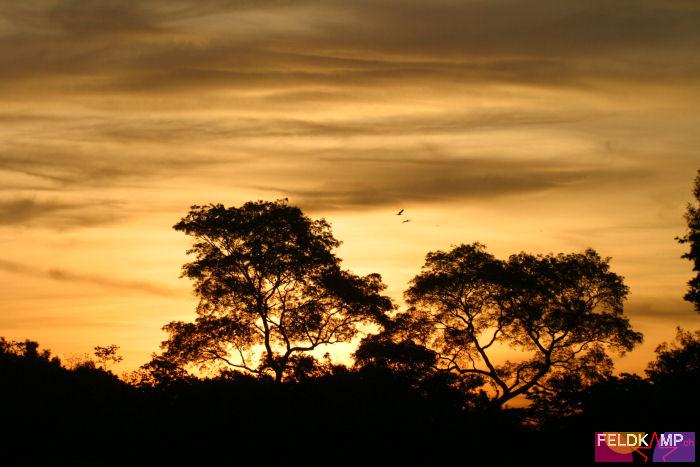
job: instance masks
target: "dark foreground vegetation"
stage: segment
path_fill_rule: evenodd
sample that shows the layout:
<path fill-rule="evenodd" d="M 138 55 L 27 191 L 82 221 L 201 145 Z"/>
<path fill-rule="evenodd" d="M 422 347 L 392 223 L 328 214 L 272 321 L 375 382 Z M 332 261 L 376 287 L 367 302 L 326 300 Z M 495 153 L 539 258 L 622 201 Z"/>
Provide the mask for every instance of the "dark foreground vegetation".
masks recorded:
<path fill-rule="evenodd" d="M 0 340 L 0 412 L 3 429 L 0 464 L 35 465 L 304 465 L 366 464 L 453 465 L 580 465 L 592 462 L 594 432 L 627 429 L 642 431 L 696 431 L 700 382 L 700 332 L 678 331 L 676 341 L 658 346 L 656 359 L 649 363 L 644 376 L 613 373 L 613 357 L 633 349 L 642 340 L 623 312 L 628 290 L 621 277 L 610 270 L 609 261 L 590 249 L 581 253 L 549 255 L 514 254 L 504 261 L 493 257 L 479 242 L 427 253 L 425 263 L 404 294 L 407 309 L 401 311 L 384 292 L 380 274 L 360 276 L 344 269 L 334 251 L 339 244 L 324 220 L 312 220 L 284 200 L 273 202 L 250 202 L 237 209 L 220 205 L 196 206 L 174 227 L 193 237 L 193 261 L 183 266 L 183 275 L 193 280 L 199 302 L 193 322 L 171 322 L 164 327 L 168 337 L 149 363 L 120 379 L 106 368 L 120 359 L 115 345 L 95 348 L 95 357 L 66 366 L 34 342 Z M 700 269 L 700 229 L 698 208 L 690 204 L 687 213 L 688 232 L 678 240 L 691 246 L 685 257 Z M 359 340 L 352 366 L 337 365 L 313 351 Z M 686 299 L 698 307 L 698 275 L 690 280 Z M 496 357 L 499 345 L 520 356 L 509 362 Z M 513 408 L 513 403 L 526 400 L 527 407 Z M 694 194 L 700 202 L 700 176 Z"/>
<path fill-rule="evenodd" d="M 528 409 L 501 409 L 458 388 L 445 374 L 423 379 L 414 373 L 374 367 L 353 368 L 333 367 L 325 374 L 282 382 L 231 373 L 211 379 L 165 378 L 154 384 L 127 384 L 108 371 L 87 361 L 70 370 L 32 342 L 0 344 L 0 397 L 2 401 L 3 460 L 15 465 L 257 465 L 280 461 L 288 465 L 326 465 L 410 461 L 409 465 L 430 458 L 429 465 L 479 465 L 492 459 L 517 465 L 533 459 L 544 465 L 573 465 L 591 463 L 593 432 L 623 426 L 643 430 L 694 430 L 700 386 L 700 334 L 680 333 L 676 344 L 661 347 L 643 378 L 631 375 L 604 378 L 584 388 L 563 384 L 557 398 L 536 397 Z"/>

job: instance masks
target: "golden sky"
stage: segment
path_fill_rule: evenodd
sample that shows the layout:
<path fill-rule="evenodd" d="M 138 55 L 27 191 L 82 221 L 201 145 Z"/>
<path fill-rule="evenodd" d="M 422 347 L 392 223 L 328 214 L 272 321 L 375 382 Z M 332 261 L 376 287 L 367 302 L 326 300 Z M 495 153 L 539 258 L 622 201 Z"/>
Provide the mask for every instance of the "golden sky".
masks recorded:
<path fill-rule="evenodd" d="M 355 273 L 380 272 L 397 302 L 428 251 L 480 240 L 499 258 L 521 251 L 539 253 L 579 251 L 589 246 L 612 259 L 612 267 L 632 287 L 627 312 L 635 328 L 645 334 L 645 344 L 617 364 L 618 370 L 641 371 L 657 344 L 674 336 L 675 325 L 698 329 L 700 317 L 681 299 L 691 272 L 674 237 L 684 232 L 682 215 L 700 159 L 700 4 L 695 0 L 596 0 L 583 2 L 480 0 L 178 1 L 0 0 L 0 295 L 0 336 L 33 339 L 62 356 L 90 352 L 95 345 L 118 344 L 127 359 L 116 370 L 133 368 L 147 361 L 165 335 L 159 330 L 168 320 L 193 318 L 195 303 L 186 280 L 178 278 L 189 240 L 171 229 L 193 203 L 238 205 L 248 200 L 287 197 L 313 217 L 326 217 L 343 245 L 338 253 Z M 410 224 L 392 215 L 403 207 Z"/>

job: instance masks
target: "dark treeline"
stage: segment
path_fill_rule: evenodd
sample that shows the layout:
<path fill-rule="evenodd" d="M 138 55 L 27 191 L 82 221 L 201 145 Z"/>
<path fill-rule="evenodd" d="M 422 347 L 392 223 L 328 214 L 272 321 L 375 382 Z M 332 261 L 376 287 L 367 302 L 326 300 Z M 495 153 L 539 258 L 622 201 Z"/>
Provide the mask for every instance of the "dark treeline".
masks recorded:
<path fill-rule="evenodd" d="M 128 384 L 109 371 L 87 362 L 68 369 L 32 342 L 0 342 L 0 396 L 3 403 L 3 459 L 17 465 L 248 465 L 278 462 L 314 465 L 411 461 L 409 465 L 429 460 L 429 465 L 480 465 L 494 459 L 518 465 L 528 460 L 547 465 L 578 465 L 592 462 L 593 432 L 623 426 L 651 430 L 694 430 L 692 415 L 698 413 L 698 392 L 700 384 L 700 333 L 681 333 L 675 344 L 659 347 L 657 359 L 650 363 L 644 378 L 634 375 L 609 376 L 585 387 L 563 383 L 557 397 L 535 397 L 530 408 L 497 409 L 456 386 L 454 380 L 443 375 L 424 378 L 416 373 L 369 366 L 357 368 L 334 366 L 324 374 L 277 383 L 271 378 L 259 378 L 232 372 L 212 378 L 163 378 L 158 384 Z"/>
<path fill-rule="evenodd" d="M 643 376 L 613 373 L 615 357 L 633 349 L 644 337 L 632 328 L 623 310 L 628 291 L 622 277 L 610 270 L 609 261 L 590 248 L 582 253 L 538 255 L 519 253 L 501 261 L 476 242 L 427 253 L 425 263 L 404 294 L 407 307 L 402 311 L 383 293 L 385 286 L 379 273 L 360 276 L 344 269 L 334 251 L 339 245 L 325 220 L 312 220 L 285 200 L 249 202 L 235 209 L 219 205 L 195 206 L 174 228 L 193 237 L 192 261 L 183 266 L 183 276 L 192 280 L 199 302 L 193 322 L 174 321 L 163 327 L 168 336 L 150 362 L 120 379 L 107 368 L 121 359 L 116 345 L 95 348 L 95 358 L 66 365 L 34 342 L 0 340 L 0 399 L 2 403 L 2 456 L 13 464 L 76 465 L 244 465 L 277 463 L 319 465 L 375 463 L 478 465 L 485 463 L 573 465 L 592 462 L 594 432 L 627 429 L 654 431 L 694 431 L 700 380 L 700 333 L 678 329 L 676 341 L 659 345 Z M 698 207 L 688 205 L 688 232 L 678 240 L 691 246 L 686 256 L 698 268 Z M 340 343 L 358 342 L 351 366 L 340 365 L 319 354 Z M 697 277 L 690 280 L 686 299 L 697 306 Z M 520 357 L 505 361 L 497 355 L 505 349 Z M 700 176 L 694 193 L 700 202 Z"/>

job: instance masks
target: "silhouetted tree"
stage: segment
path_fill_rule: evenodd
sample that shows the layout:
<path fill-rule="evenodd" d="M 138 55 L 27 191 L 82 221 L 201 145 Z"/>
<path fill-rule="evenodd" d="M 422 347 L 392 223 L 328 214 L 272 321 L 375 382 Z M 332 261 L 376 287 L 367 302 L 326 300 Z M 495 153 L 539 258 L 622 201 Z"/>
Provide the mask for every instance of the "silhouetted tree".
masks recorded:
<path fill-rule="evenodd" d="M 94 346 L 94 354 L 103 369 L 107 369 L 110 364 L 115 364 L 121 362 L 124 358 L 118 354 L 119 346 L 113 344 L 106 346 Z"/>
<path fill-rule="evenodd" d="M 560 418 L 578 414 L 582 409 L 586 393 L 591 387 L 605 383 L 615 378 L 612 373 L 613 361 L 598 347 L 594 352 L 585 354 L 579 358 L 576 366 L 565 372 L 554 372 L 533 386 L 526 396 L 531 403 L 529 411 L 538 421 L 554 418 Z"/>
<path fill-rule="evenodd" d="M 579 430 L 590 433 L 600 426 L 613 424 L 620 420 L 640 425 L 645 424 L 653 426 L 683 426 L 688 424 L 690 415 L 700 411 L 697 394 L 700 389 L 700 331 L 691 332 L 678 329 L 675 341 L 659 345 L 656 349 L 656 358 L 648 364 L 646 371 L 647 378 L 623 373 L 619 376 L 608 375 L 585 381 L 577 375 L 569 375 L 559 380 L 556 395 L 535 390 L 528 396 L 533 402 L 529 410 L 538 421 L 541 427 L 550 433 L 561 430 L 568 432 Z M 670 403 L 676 410 L 668 409 Z"/>
<path fill-rule="evenodd" d="M 120 439 L 120 452 L 129 451 L 127 431 L 139 431 L 132 418 L 135 407 L 132 389 L 111 373 L 91 366 L 80 366 L 70 369 L 62 366 L 59 359 L 33 341 L 10 341 L 0 338 L 0 411 L 5 429 L 0 440 L 3 465 L 93 465 L 95 459 L 100 459 L 99 465 L 118 465 L 124 462 L 102 462 L 105 458 L 104 439 Z M 122 457 L 115 452 L 114 457 Z M 65 449 L 70 444 L 73 448 Z"/>
<path fill-rule="evenodd" d="M 658 357 L 650 363 L 645 371 L 650 380 L 656 384 L 668 384 L 676 386 L 683 386 L 687 390 L 700 385 L 700 330 L 692 332 L 684 330 L 678 327 L 675 342 L 669 343 L 665 342 L 657 347 L 655 351 Z"/>
<path fill-rule="evenodd" d="M 495 390 L 494 405 L 500 405 L 535 388 L 547 390 L 547 380 L 555 375 L 584 373 L 608 369 L 612 364 L 605 351 L 614 350 L 622 353 L 631 349 L 642 340 L 641 334 L 633 331 L 623 312 L 623 302 L 628 292 L 622 278 L 609 270 L 609 259 L 604 259 L 591 249 L 579 254 L 535 255 L 523 253 L 513 255 L 506 261 L 495 259 L 481 244 L 476 243 L 429 253 L 421 273 L 415 277 L 405 295 L 410 308 L 397 316 L 387 329 L 395 342 L 410 341 L 436 352 L 438 368 L 466 375 L 480 375 Z M 493 356 L 506 347 L 523 352 L 523 359 L 498 364 Z"/>
<path fill-rule="evenodd" d="M 689 244 L 689 250 L 681 257 L 687 259 L 693 263 L 693 271 L 698 273 L 688 281 L 688 290 L 684 297 L 685 300 L 693 304 L 697 312 L 700 312 L 700 169 L 694 181 L 693 193 L 697 206 L 690 203 L 686 207 L 685 219 L 687 223 L 687 230 L 684 236 L 676 238 L 682 244 Z"/>
<path fill-rule="evenodd" d="M 159 355 L 153 354 L 151 360 L 135 371 L 126 375 L 126 379 L 128 383 L 140 388 L 149 387 L 156 387 L 162 389 L 178 384 L 186 384 L 194 381 L 198 378 L 191 376 L 181 364 L 173 359 Z"/>
<path fill-rule="evenodd" d="M 171 322 L 163 328 L 171 335 L 163 344 L 164 357 L 180 363 L 193 363 L 202 366 L 225 366 L 260 375 L 271 372 L 279 382 L 298 361 L 294 355 L 311 351 L 322 345 L 350 341 L 358 332 L 358 326 L 384 321 L 386 312 L 394 309 L 390 299 L 380 294 L 385 288 L 378 273 L 360 277 L 340 268 L 340 260 L 332 251 L 341 244 L 333 236 L 326 220 L 312 220 L 285 201 L 267 202 L 247 202 L 239 208 L 226 208 L 222 205 L 196 206 L 174 228 L 195 238 L 195 243 L 188 253 L 195 255 L 195 260 L 183 266 L 183 275 L 194 280 L 194 290 L 200 300 L 197 309 L 198 316 L 193 323 Z"/>
<path fill-rule="evenodd" d="M 484 380 L 480 375 L 459 375 L 443 370 L 436 365 L 438 356 L 436 352 L 409 340 L 395 342 L 391 340 L 389 331 L 368 336 L 362 340 L 354 354 L 355 364 L 354 368 L 363 374 L 375 377 L 398 379 L 426 396 L 437 406 L 445 405 L 456 414 L 466 408 L 482 408 L 487 406 L 488 397 L 483 390 Z M 443 410 L 436 406 L 435 410 Z"/>
<path fill-rule="evenodd" d="M 39 343 L 28 339 L 23 341 L 6 340 L 4 337 L 0 337 L 0 356 L 6 359 L 30 361 L 41 361 L 56 366 L 61 366 L 60 358 L 52 356 L 50 350 L 46 349 L 39 351 Z"/>
<path fill-rule="evenodd" d="M 420 375 L 430 372 L 435 366 L 437 358 L 437 353 L 411 341 L 394 342 L 390 339 L 386 339 L 385 334 L 369 336 L 362 340 L 361 344 L 354 354 L 355 365 L 360 368 L 384 368 L 394 372 Z"/>

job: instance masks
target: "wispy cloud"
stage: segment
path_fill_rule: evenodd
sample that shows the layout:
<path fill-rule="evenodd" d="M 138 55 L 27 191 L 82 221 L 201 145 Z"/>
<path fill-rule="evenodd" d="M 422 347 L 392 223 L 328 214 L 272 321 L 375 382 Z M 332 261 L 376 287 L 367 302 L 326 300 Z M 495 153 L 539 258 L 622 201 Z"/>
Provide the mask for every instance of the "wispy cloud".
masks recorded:
<path fill-rule="evenodd" d="M 183 296 L 184 292 L 153 283 L 140 281 L 121 279 L 99 275 L 79 273 L 59 268 L 51 268 L 45 269 L 35 267 L 21 263 L 0 259 L 0 270 L 16 274 L 49 279 L 54 281 L 93 285 L 106 288 L 167 297 L 179 296 Z"/>
<path fill-rule="evenodd" d="M 614 81 L 639 83 L 647 80 L 694 81 L 700 66 L 697 55 L 699 10 L 694 2 L 680 0 L 644 0 L 565 2 L 555 0 L 478 2 L 448 0 L 433 2 L 378 1 L 264 2 L 171 2 L 85 1 L 65 0 L 57 2 L 23 2 L 3 6 L 6 24 L 0 76 L 17 86 L 50 93 L 54 86 L 40 86 L 48 80 L 68 93 L 88 89 L 161 92 L 218 88 L 281 88 L 293 86 L 394 86 L 398 84 L 434 82 L 497 81 L 535 85 L 584 86 Z"/>
<path fill-rule="evenodd" d="M 23 226 L 28 227 L 35 226 L 59 229 L 99 225 L 113 222 L 118 219 L 115 202 L 107 201 L 79 202 L 69 202 L 49 200 L 38 200 L 34 198 L 16 198 L 12 199 L 0 200 L 0 226 Z"/>
<path fill-rule="evenodd" d="M 649 170 L 641 167 L 629 168 L 614 168 L 600 164 L 546 159 L 518 159 L 503 157 L 447 157 L 436 153 L 428 147 L 402 151 L 400 158 L 379 150 L 344 156 L 337 155 L 316 158 L 316 164 L 295 176 L 287 172 L 277 186 L 255 186 L 258 188 L 290 197 L 293 201 L 310 210 L 332 210 L 367 209 L 407 203 L 441 203 L 459 200 L 478 200 L 482 202 L 500 197 L 571 188 L 608 186 L 612 184 L 631 183 L 649 175 Z M 298 188 L 303 179 L 306 187 Z"/>
<path fill-rule="evenodd" d="M 84 141 L 68 141 L 57 139 L 50 142 L 44 142 L 16 137 L 0 147 L 0 172 L 12 173 L 26 176 L 24 182 L 27 188 L 52 190 L 57 188 L 66 189 L 85 187 L 105 187 L 123 184 L 147 183 L 154 178 L 164 178 L 214 165 L 237 160 L 244 156 L 225 154 L 217 156 L 209 155 L 194 155 L 186 150 L 175 148 L 164 154 L 160 152 L 154 154 L 151 147 L 135 147 L 125 150 L 124 145 L 110 145 L 100 140 L 99 132 L 109 133 L 108 124 L 104 122 L 104 126 L 75 130 L 75 139 Z M 119 124 L 115 122 L 113 131 L 118 131 Z M 59 203 L 55 209 L 62 209 Z M 20 183 L 15 179 L 14 184 Z M 169 143 L 164 140 L 160 143 Z"/>

